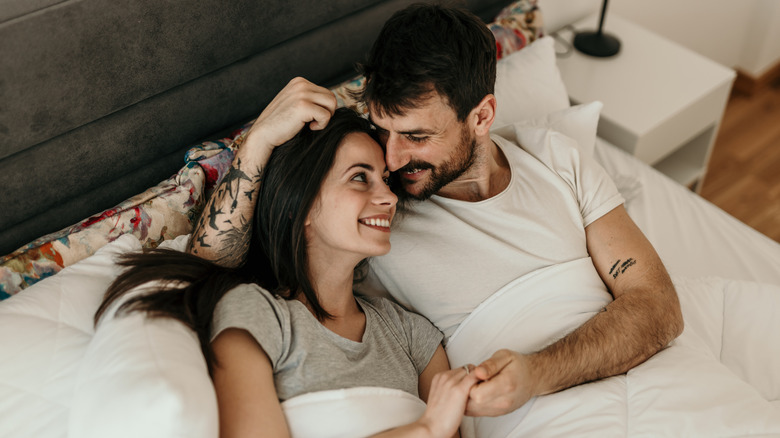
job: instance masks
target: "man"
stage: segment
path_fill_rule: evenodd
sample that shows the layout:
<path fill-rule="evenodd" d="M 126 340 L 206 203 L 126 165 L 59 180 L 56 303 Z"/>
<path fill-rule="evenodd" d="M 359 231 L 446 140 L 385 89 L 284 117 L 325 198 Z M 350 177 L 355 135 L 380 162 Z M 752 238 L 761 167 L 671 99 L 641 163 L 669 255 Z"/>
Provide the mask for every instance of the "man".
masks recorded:
<path fill-rule="evenodd" d="M 458 9 L 427 5 L 413 5 L 395 14 L 383 28 L 362 71 L 367 79 L 362 95 L 386 149 L 387 167 L 398 175 L 404 192 L 416 200 L 394 228 L 390 255 L 372 260 L 370 275 L 402 302 L 432 319 L 447 336 L 483 300 L 509 281 L 543 267 L 588 257 L 615 300 L 580 327 L 544 349 L 529 355 L 502 349 L 473 370 L 481 380 L 471 391 L 466 414 L 474 416 L 499 416 L 519 408 L 534 396 L 552 393 L 588 381 L 623 373 L 649 358 L 681 333 L 683 324 L 677 294 L 656 252 L 625 212 L 619 193 L 601 168 L 572 148 L 559 150 L 553 164 L 542 164 L 515 144 L 490 134 L 496 107 L 494 92 L 496 64 L 495 41 L 486 26 L 474 15 Z M 290 137 L 307 122 L 314 129 L 325 125 L 337 102 L 329 91 L 299 78 L 290 82 L 261 114 L 237 154 L 234 165 L 209 203 L 194 233 L 189 251 L 229 266 L 240 264 L 247 249 L 254 193 L 261 182 L 262 168 L 273 148 Z M 570 182 L 561 175 L 573 175 Z"/>

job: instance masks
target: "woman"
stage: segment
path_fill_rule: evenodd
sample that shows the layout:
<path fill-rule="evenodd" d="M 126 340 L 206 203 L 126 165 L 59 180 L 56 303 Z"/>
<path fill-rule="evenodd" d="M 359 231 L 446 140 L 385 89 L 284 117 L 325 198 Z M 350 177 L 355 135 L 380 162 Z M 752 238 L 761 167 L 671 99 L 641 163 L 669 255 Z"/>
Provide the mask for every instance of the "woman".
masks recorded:
<path fill-rule="evenodd" d="M 380 386 L 405 390 L 429 402 L 425 413 L 417 422 L 382 433 L 377 436 L 456 436 L 471 385 L 477 380 L 467 369 L 450 370 L 441 342 L 442 336 L 428 321 L 384 299 L 355 297 L 352 292 L 355 269 L 368 257 L 385 254 L 390 250 L 389 234 L 397 200 L 387 185 L 389 177 L 382 150 L 369 123 L 350 110 L 337 109 L 324 129 L 314 131 L 305 126 L 295 137 L 273 150 L 263 175 L 254 218 L 253 235 L 247 262 L 239 269 L 226 269 L 187 254 L 161 250 L 124 257 L 122 264 L 132 266 L 109 289 L 95 319 L 123 294 L 153 279 L 166 282 L 158 291 L 129 300 L 122 308 L 177 318 L 197 331 L 216 388 L 222 437 L 243 436 L 262 430 L 270 436 L 289 436 L 280 402 L 303 393 L 357 386 Z"/>

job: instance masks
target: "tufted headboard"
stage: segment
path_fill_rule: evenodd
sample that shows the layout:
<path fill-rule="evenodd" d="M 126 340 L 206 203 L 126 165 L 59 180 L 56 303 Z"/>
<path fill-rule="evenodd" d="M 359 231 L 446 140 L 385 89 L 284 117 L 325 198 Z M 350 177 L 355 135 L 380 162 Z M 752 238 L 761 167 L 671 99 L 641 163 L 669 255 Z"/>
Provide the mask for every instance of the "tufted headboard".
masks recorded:
<path fill-rule="evenodd" d="M 413 2 L 408 0 L 256 1 L 182 0 L 118 2 L 107 0 L 1 0 L 0 9 L 0 256 L 42 235 L 53 232 L 103 210 L 169 177 L 181 167 L 186 147 L 207 138 L 215 138 L 254 117 L 291 78 L 299 75 L 321 85 L 331 85 L 354 75 L 354 64 L 365 55 L 383 23 L 393 12 Z M 505 0 L 468 0 L 461 3 L 487 20 L 509 2 Z"/>

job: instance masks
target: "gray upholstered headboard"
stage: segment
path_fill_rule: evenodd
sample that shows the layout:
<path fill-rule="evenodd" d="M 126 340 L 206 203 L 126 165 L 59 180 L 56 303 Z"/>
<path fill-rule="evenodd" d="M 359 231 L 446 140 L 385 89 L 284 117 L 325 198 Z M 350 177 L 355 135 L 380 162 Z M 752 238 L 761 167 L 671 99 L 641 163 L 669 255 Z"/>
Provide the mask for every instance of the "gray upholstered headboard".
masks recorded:
<path fill-rule="evenodd" d="M 109 0 L 0 0 L 0 256 L 39 236 L 53 232 L 103 210 L 167 178 L 182 166 L 185 148 L 205 138 L 217 136 L 255 116 L 293 76 L 302 76 L 321 85 L 332 85 L 353 75 L 355 62 L 361 60 L 388 16 L 413 1 L 346 0 L 310 1 L 203 0 L 196 2 L 179 0 L 118 2 Z M 510 0 L 468 0 L 461 3 L 487 20 Z"/>

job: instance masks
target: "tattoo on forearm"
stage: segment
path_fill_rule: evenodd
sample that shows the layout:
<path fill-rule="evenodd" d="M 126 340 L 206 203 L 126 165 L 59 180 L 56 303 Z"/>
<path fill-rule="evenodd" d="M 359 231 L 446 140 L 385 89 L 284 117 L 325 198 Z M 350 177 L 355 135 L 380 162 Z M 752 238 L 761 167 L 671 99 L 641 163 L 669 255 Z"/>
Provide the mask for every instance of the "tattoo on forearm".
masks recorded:
<path fill-rule="evenodd" d="M 247 173 L 242 170 L 242 162 L 239 157 L 235 163 L 223 177 L 204 210 L 199 217 L 188 246 L 188 252 L 198 254 L 200 249 L 208 248 L 215 262 L 224 266 L 237 266 L 244 262 L 249 245 L 251 234 L 251 215 L 254 195 L 258 193 L 262 178 L 262 167 L 256 168 L 254 173 Z M 249 204 L 236 211 L 241 201 L 242 193 Z M 249 181 L 252 186 L 247 190 L 242 190 L 241 180 Z M 229 212 L 224 210 L 230 205 Z M 248 214 L 250 219 L 244 217 Z"/>
<path fill-rule="evenodd" d="M 226 186 L 228 194 L 233 201 L 231 205 L 231 215 L 234 211 L 238 204 L 238 190 L 241 180 L 251 181 L 251 179 L 246 173 L 241 170 L 241 160 L 238 158 L 236 165 L 230 168 L 227 174 L 223 178 L 221 185 Z M 233 187 L 233 182 L 236 181 L 236 189 L 234 194 Z"/>
<path fill-rule="evenodd" d="M 216 236 L 221 239 L 222 246 L 219 252 L 218 263 L 225 265 L 237 266 L 243 262 L 245 258 L 247 249 L 249 247 L 251 230 L 251 222 L 241 216 L 239 225 L 220 231 Z M 232 222 L 228 221 L 226 222 L 232 225 Z"/>
<path fill-rule="evenodd" d="M 208 215 L 209 219 L 209 227 L 215 230 L 219 229 L 216 223 L 216 220 L 219 215 L 224 213 L 221 208 L 217 210 L 216 207 L 216 203 L 212 203 L 210 206 Z M 204 235 L 205 237 L 205 232 Z"/>
<path fill-rule="evenodd" d="M 609 272 L 613 279 L 617 279 L 618 275 L 622 274 L 630 267 L 636 264 L 636 259 L 630 258 L 624 261 L 619 259 L 615 262 Z"/>
<path fill-rule="evenodd" d="M 205 242 L 205 237 L 206 239 L 207 235 L 204 231 L 200 236 L 196 239 L 201 247 L 211 247 L 211 245 L 210 245 Z M 195 250 L 196 252 L 198 251 L 196 250 Z"/>

